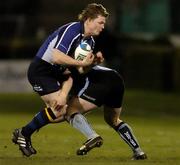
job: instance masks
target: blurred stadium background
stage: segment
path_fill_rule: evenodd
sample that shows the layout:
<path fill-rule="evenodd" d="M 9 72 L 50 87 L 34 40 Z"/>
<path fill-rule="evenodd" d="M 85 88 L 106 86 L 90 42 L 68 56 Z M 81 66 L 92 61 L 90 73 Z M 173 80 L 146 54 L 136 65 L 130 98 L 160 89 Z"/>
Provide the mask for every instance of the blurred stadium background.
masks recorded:
<path fill-rule="evenodd" d="M 179 138 L 180 93 L 180 1 L 176 0 L 68 0 L 6 0 L 0 2 L 0 145 L 0 164 L 39 164 L 43 162 L 45 164 L 59 164 L 59 155 L 63 164 L 83 164 L 90 164 L 100 155 L 99 164 L 112 164 L 122 162 L 124 165 L 132 163 L 127 161 L 130 153 L 126 145 L 120 142 L 121 148 L 117 148 L 117 144 L 119 140 L 118 136 L 113 134 L 105 125 L 102 117 L 95 115 L 90 116 L 90 120 L 92 120 L 96 129 L 101 133 L 105 140 L 105 144 L 100 152 L 95 151 L 88 157 L 84 158 L 74 157 L 75 148 L 80 145 L 82 141 L 82 136 L 68 126 L 61 126 L 54 125 L 43 129 L 41 134 L 36 135 L 35 145 L 38 147 L 39 154 L 34 158 L 28 160 L 22 159 L 16 148 L 11 144 L 10 139 L 11 133 L 14 128 L 24 125 L 42 107 L 42 102 L 37 95 L 34 94 L 26 78 L 26 72 L 30 61 L 34 56 L 46 36 L 58 27 L 65 23 L 76 20 L 78 13 L 89 3 L 94 2 L 101 3 L 107 8 L 111 15 L 107 23 L 106 30 L 97 39 L 97 45 L 104 54 L 106 60 L 104 65 L 117 69 L 123 76 L 125 80 L 126 89 L 124 105 L 125 109 L 123 116 L 134 128 L 143 146 L 147 152 L 149 157 L 147 164 L 160 164 L 167 165 L 180 163 L 179 154 L 180 152 L 178 136 Z M 60 145 L 54 144 L 55 140 Z M 101 114 L 101 110 L 95 114 Z M 58 147 L 52 149 L 52 145 Z M 72 132 L 76 135 L 72 137 Z M 133 165 L 137 164 L 133 161 Z"/>
<path fill-rule="evenodd" d="M 81 10 L 85 7 L 87 3 L 93 2 L 102 3 L 106 6 L 111 15 L 108 21 L 106 30 L 103 33 L 97 40 L 97 44 L 104 53 L 106 60 L 105 65 L 115 68 L 122 73 L 125 79 L 127 88 L 151 89 L 165 91 L 180 91 L 180 19 L 180 12 L 178 8 L 180 2 L 176 0 L 110 0 L 112 1 L 104 0 L 105 1 L 99 0 L 76 0 L 76 4 L 73 0 L 48 0 L 44 1 L 40 0 L 31 0 L 26 1 L 22 0 L 7 0 L 0 3 L 0 63 L 0 91 L 20 91 L 14 79 L 16 78 L 21 85 L 21 91 L 30 91 L 31 89 L 23 82 L 28 61 L 33 58 L 40 45 L 47 35 L 61 25 L 70 21 L 74 21 Z M 15 87 L 11 86 L 13 83 Z"/>
<path fill-rule="evenodd" d="M 180 12 L 178 8 L 180 2 L 176 0 L 109 0 L 98 0 L 94 1 L 90 0 L 76 0 L 76 4 L 73 0 L 59 1 L 61 0 L 48 0 L 44 1 L 40 0 L 33 0 L 29 1 L 19 0 L 7 0 L 1 2 L 0 7 L 0 74 L 0 91 L 6 92 L 17 91 L 29 91 L 31 90 L 25 81 L 25 75 L 26 67 L 30 59 L 32 59 L 37 51 L 40 45 L 47 35 L 61 25 L 70 21 L 74 21 L 81 10 L 85 7 L 87 3 L 93 2 L 102 3 L 106 6 L 111 15 L 108 21 L 106 29 L 97 39 L 97 49 L 102 49 L 106 59 L 106 65 L 116 69 L 123 74 L 125 79 L 127 88 L 133 88 L 150 89 L 166 91 L 180 91 L 180 39 L 179 35 L 180 31 Z M 22 84 L 18 87 L 17 83 Z"/>

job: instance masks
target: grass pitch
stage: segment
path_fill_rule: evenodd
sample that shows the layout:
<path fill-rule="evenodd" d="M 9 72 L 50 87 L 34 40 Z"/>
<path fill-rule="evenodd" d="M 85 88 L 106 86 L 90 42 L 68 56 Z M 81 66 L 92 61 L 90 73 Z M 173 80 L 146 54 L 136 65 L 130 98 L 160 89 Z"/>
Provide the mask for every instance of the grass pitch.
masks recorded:
<path fill-rule="evenodd" d="M 132 127 L 142 147 L 148 156 L 148 160 L 142 161 L 134 161 L 130 160 L 132 153 L 128 146 L 120 139 L 119 135 L 104 122 L 101 108 L 96 110 L 87 116 L 88 119 L 97 132 L 103 137 L 104 143 L 102 147 L 93 150 L 85 156 L 76 156 L 76 151 L 81 144 L 86 140 L 83 135 L 82 135 L 66 123 L 52 124 L 45 127 L 33 135 L 32 141 L 34 146 L 38 151 L 37 155 L 27 158 L 22 156 L 18 150 L 16 145 L 12 144 L 11 139 L 11 134 L 14 128 L 21 127 L 31 120 L 35 113 L 39 111 L 42 104 L 38 96 L 31 94 L 1 94 L 0 97 L 0 165 L 74 165 L 78 164 L 87 165 L 122 165 L 140 165 L 138 164 L 147 165 L 180 165 L 180 139 L 179 141 L 180 133 L 179 129 L 180 123 L 180 113 L 179 109 L 180 105 L 180 96 L 175 94 L 167 94 L 155 92 L 131 91 L 127 91 L 124 100 L 124 110 L 121 117 Z"/>

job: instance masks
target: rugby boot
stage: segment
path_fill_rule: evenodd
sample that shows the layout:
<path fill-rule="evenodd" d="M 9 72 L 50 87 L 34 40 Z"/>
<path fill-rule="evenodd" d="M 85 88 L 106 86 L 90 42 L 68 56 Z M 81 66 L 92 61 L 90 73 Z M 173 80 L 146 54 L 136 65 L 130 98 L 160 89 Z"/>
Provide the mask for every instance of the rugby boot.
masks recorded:
<path fill-rule="evenodd" d="M 132 160 L 142 160 L 147 159 L 147 155 L 143 152 L 139 152 L 141 153 L 134 153 L 133 158 L 132 156 Z"/>
<path fill-rule="evenodd" d="M 36 154 L 37 152 L 33 147 L 32 148 L 31 139 L 22 135 L 21 133 L 21 129 L 16 129 L 13 131 L 12 138 L 12 142 L 15 144 L 19 145 L 19 149 L 22 153 L 24 155 L 28 157 L 32 155 L 32 154 Z"/>
<path fill-rule="evenodd" d="M 85 155 L 92 149 L 96 147 L 100 147 L 103 143 L 103 139 L 99 136 L 97 136 L 97 137 L 89 139 L 78 149 L 76 153 L 78 154 L 76 155 Z"/>

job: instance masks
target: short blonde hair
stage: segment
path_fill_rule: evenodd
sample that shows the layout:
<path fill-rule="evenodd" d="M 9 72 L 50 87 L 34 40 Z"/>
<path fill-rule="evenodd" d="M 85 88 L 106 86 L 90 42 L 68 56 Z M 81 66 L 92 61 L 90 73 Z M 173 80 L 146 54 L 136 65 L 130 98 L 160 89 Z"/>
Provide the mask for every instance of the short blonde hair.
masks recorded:
<path fill-rule="evenodd" d="M 78 15 L 78 20 L 81 21 L 85 21 L 89 18 L 90 19 L 94 19 L 98 17 L 99 15 L 102 16 L 106 17 L 106 19 L 109 15 L 109 14 L 104 6 L 103 8 L 103 5 L 94 3 L 93 3 L 89 4 L 88 4 L 86 8 Z"/>

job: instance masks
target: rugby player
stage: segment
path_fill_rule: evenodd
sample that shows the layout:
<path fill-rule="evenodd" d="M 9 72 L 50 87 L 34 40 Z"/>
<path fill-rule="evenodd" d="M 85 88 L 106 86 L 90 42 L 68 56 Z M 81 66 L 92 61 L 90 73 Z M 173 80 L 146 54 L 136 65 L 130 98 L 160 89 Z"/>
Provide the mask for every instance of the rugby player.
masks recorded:
<path fill-rule="evenodd" d="M 34 116 L 31 122 L 19 129 L 15 129 L 13 133 L 12 141 L 16 144 L 18 144 L 20 150 L 24 155 L 29 156 L 36 153 L 36 150 L 32 147 L 31 140 L 31 136 L 34 132 L 48 123 L 57 122 L 57 120 L 64 120 L 63 114 L 65 114 L 67 97 L 72 85 L 73 80 L 71 75 L 75 75 L 74 77 L 79 74 L 76 68 L 89 66 L 92 64 L 96 63 L 98 58 L 102 54 L 98 53 L 95 61 L 94 56 L 91 52 L 87 56 L 84 60 L 80 61 L 74 59 L 74 53 L 76 48 L 79 44 L 85 40 L 88 42 L 92 49 L 94 48 L 94 41 L 93 36 L 97 36 L 104 28 L 105 21 L 108 14 L 103 6 L 99 4 L 89 4 L 86 9 L 81 12 L 86 13 L 86 21 L 81 20 L 77 22 L 71 22 L 60 27 L 50 35 L 48 37 L 44 42 L 37 53 L 35 57 L 31 63 L 28 70 L 28 79 L 34 90 L 36 92 L 40 95 L 42 99 L 45 103 L 47 107 Z M 76 117 L 80 119 L 82 124 L 86 126 L 86 130 L 84 134 L 88 133 L 87 138 L 90 139 L 94 138 L 101 139 L 99 135 L 85 122 L 87 122 L 83 115 L 76 113 L 71 116 L 71 120 Z M 74 121 L 75 128 L 80 127 L 79 122 Z"/>
<path fill-rule="evenodd" d="M 143 152 L 130 127 L 127 123 L 123 122 L 120 118 L 120 114 L 122 109 L 122 103 L 124 91 L 124 83 L 122 77 L 114 70 L 105 67 L 97 66 L 92 66 L 90 70 L 88 66 L 88 72 L 78 76 L 76 74 L 72 74 L 73 80 L 73 85 L 72 89 L 79 92 L 77 98 L 76 94 L 68 103 L 66 116 L 71 125 L 79 130 L 86 136 L 88 140 L 77 151 L 77 155 L 84 155 L 88 153 L 91 149 L 95 147 L 99 147 L 102 143 L 102 139 L 91 127 L 87 122 L 85 118 L 80 113 L 85 113 L 99 106 L 104 106 L 104 119 L 120 136 L 131 148 L 133 152 L 133 159 L 146 159 L 147 157 L 145 153 Z M 79 15 L 79 24 L 83 22 L 84 28 L 81 32 L 82 38 L 79 40 L 86 39 L 92 48 L 94 45 L 94 41 L 92 36 L 97 35 L 101 32 L 104 27 L 108 14 L 103 6 L 98 4 L 89 4 L 87 8 Z M 38 129 L 47 124 L 40 124 L 41 126 L 37 126 L 40 121 L 36 116 L 31 122 L 22 129 L 26 130 L 25 132 L 21 131 L 21 136 L 17 136 L 16 132 L 20 129 L 16 129 L 13 135 L 15 137 L 24 137 L 30 137 L 33 132 Z M 103 61 L 102 55 L 100 52 L 96 54 L 96 58 L 93 60 L 93 64 L 97 62 L 98 63 Z M 26 143 L 25 148 L 28 150 L 33 147 Z M 88 26 L 89 32 L 86 34 Z M 30 151 L 30 156 L 34 152 Z M 21 148 L 21 143 L 16 142 L 19 144 Z M 96 11 L 103 11 L 102 13 Z M 27 133 L 25 134 L 26 131 L 31 133 Z M 71 46 L 74 44 L 72 42 Z M 86 66 L 83 68 L 87 68 Z"/>
<path fill-rule="evenodd" d="M 81 83 L 84 79 L 84 86 L 82 86 L 77 98 L 75 97 L 68 103 L 67 112 L 67 116 L 71 116 L 75 114 L 80 112 L 84 114 L 98 107 L 103 106 L 104 112 L 104 119 L 108 125 L 112 127 L 128 145 L 129 145 L 133 152 L 133 156 L 132 159 L 136 160 L 143 159 L 147 159 L 147 155 L 143 151 L 140 146 L 131 128 L 127 123 L 120 119 L 122 108 L 122 104 L 124 92 L 124 82 L 120 74 L 114 70 L 106 67 L 98 66 L 94 66 L 88 73 L 84 74 L 84 78 L 80 80 Z M 77 151 L 77 155 L 84 155 L 92 149 L 91 145 L 88 139 Z M 76 117 L 70 120 L 70 123 L 76 125 L 73 123 L 76 119 Z M 79 86 L 79 83 L 75 83 L 73 84 Z M 83 130 L 83 126 L 81 126 L 81 131 Z M 78 88 L 77 86 L 72 88 Z M 94 145 L 93 147 L 99 147 Z"/>

